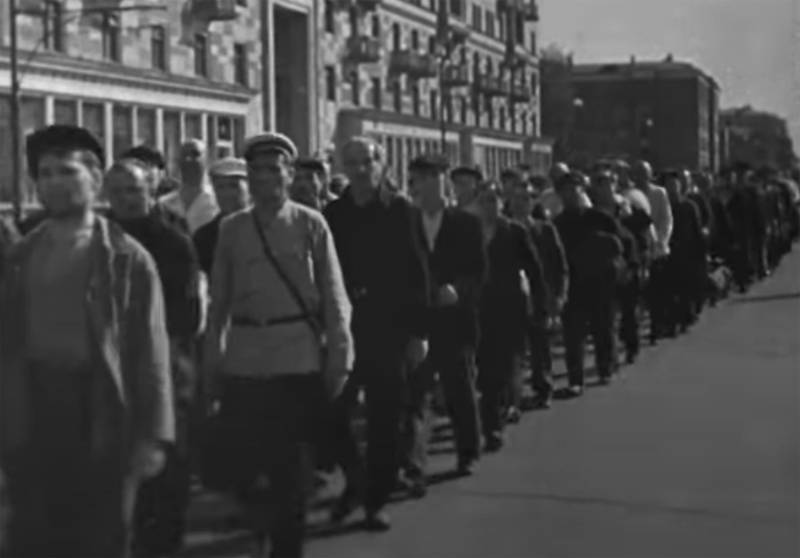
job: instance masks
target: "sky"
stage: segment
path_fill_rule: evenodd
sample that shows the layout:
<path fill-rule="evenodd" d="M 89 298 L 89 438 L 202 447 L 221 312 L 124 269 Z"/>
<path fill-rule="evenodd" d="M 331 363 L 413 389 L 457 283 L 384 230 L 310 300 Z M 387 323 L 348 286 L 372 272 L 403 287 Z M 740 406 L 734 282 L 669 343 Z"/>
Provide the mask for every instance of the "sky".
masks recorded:
<path fill-rule="evenodd" d="M 721 86 L 721 108 L 749 104 L 758 109 L 774 112 L 789 120 L 796 151 L 800 151 L 800 0 L 538 0 L 540 7 L 539 40 L 541 48 L 555 43 L 574 54 L 574 62 L 627 61 L 633 54 L 638 59 L 659 60 L 671 52 L 677 60 L 692 62 L 713 76 Z"/>

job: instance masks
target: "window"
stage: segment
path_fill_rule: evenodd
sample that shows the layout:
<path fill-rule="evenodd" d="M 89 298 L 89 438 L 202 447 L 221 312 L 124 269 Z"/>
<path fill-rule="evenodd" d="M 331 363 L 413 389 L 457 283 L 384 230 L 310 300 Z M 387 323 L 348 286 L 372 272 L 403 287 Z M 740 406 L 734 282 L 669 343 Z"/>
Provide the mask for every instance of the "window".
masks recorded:
<path fill-rule="evenodd" d="M 54 102 L 54 124 L 60 124 L 77 125 L 77 104 L 75 100 L 56 99 Z"/>
<path fill-rule="evenodd" d="M 505 129 L 506 127 L 506 111 L 505 107 L 500 107 L 499 114 L 499 125 L 500 129 Z"/>
<path fill-rule="evenodd" d="M 325 80 L 326 100 L 335 102 L 337 100 L 336 89 L 336 79 L 335 68 L 332 66 L 326 66 L 324 72 L 325 70 Z"/>
<path fill-rule="evenodd" d="M 238 6 L 247 7 L 247 0 L 236 0 L 236 3 Z"/>
<path fill-rule="evenodd" d="M 105 137 L 105 128 L 104 123 L 105 119 L 104 104 L 83 102 L 82 111 L 82 120 L 81 125 L 89 131 L 103 144 Z"/>
<path fill-rule="evenodd" d="M 151 64 L 153 68 L 160 70 L 166 70 L 167 65 L 166 46 L 166 32 L 164 26 L 153 26 L 151 29 Z"/>
<path fill-rule="evenodd" d="M 333 0 L 325 0 L 324 5 L 324 28 L 325 32 L 331 33 L 335 33 L 335 9 Z"/>
<path fill-rule="evenodd" d="M 371 32 L 372 36 L 376 38 L 380 38 L 381 34 L 381 20 L 379 14 L 373 14 L 371 21 Z"/>
<path fill-rule="evenodd" d="M 113 153 L 117 156 L 125 150 L 132 147 L 134 139 L 133 136 L 133 127 L 132 110 L 130 106 L 116 105 L 113 108 L 112 118 L 113 140 Z"/>
<path fill-rule="evenodd" d="M 430 114 L 432 120 L 438 120 L 439 108 L 439 102 L 438 91 L 433 90 L 429 92 Z"/>
<path fill-rule="evenodd" d="M 452 123 L 454 118 L 453 103 L 453 97 L 448 93 L 445 98 L 445 115 L 447 122 Z"/>
<path fill-rule="evenodd" d="M 462 96 L 460 99 L 460 116 L 462 124 L 467 124 L 468 116 L 468 103 L 467 98 Z"/>
<path fill-rule="evenodd" d="M 482 10 L 480 6 L 476 4 L 473 4 L 472 9 L 472 27 L 478 31 L 482 31 L 483 24 L 482 15 Z"/>
<path fill-rule="evenodd" d="M 493 13 L 487 11 L 486 16 L 486 26 L 485 30 L 486 34 L 490 37 L 495 37 L 495 17 Z"/>
<path fill-rule="evenodd" d="M 360 82 L 359 77 L 357 72 L 353 72 L 350 74 L 351 96 L 351 100 L 353 105 L 358 106 L 360 105 Z"/>
<path fill-rule="evenodd" d="M 515 33 L 516 31 L 515 40 L 516 44 L 524 44 L 524 18 L 516 18 L 515 22 L 516 24 Z"/>
<path fill-rule="evenodd" d="M 450 0 L 450 12 L 453 16 L 460 17 L 460 18 L 464 16 L 463 5 L 462 0 Z M 439 0 L 442 1 L 448 1 L 446 0 Z"/>
<path fill-rule="evenodd" d="M 234 75 L 235 83 L 244 86 L 249 86 L 249 68 L 247 46 L 242 43 L 236 43 L 234 46 Z"/>
<path fill-rule="evenodd" d="M 411 35 L 411 49 L 415 51 L 419 50 L 419 34 L 417 30 L 412 30 Z"/>
<path fill-rule="evenodd" d="M 420 93 L 419 86 L 415 84 L 411 89 L 412 99 L 412 108 L 414 116 L 419 116 L 420 112 Z"/>
<path fill-rule="evenodd" d="M 120 62 L 120 34 L 119 17 L 113 14 L 104 13 L 102 17 L 101 31 L 102 37 L 102 45 L 103 57 L 108 60 Z"/>
<path fill-rule="evenodd" d="M 394 110 L 399 113 L 402 112 L 402 87 L 399 78 L 396 78 L 392 85 L 393 89 L 393 100 Z"/>
<path fill-rule="evenodd" d="M 532 112 L 530 116 L 531 131 L 531 135 L 537 136 L 539 135 L 537 114 L 533 112 Z"/>
<path fill-rule="evenodd" d="M 372 78 L 372 103 L 374 108 L 378 109 L 382 109 L 382 86 L 380 78 Z"/>
<path fill-rule="evenodd" d="M 437 46 L 436 37 L 435 35 L 431 35 L 428 39 L 428 52 L 432 54 L 435 54 L 437 50 Z"/>
<path fill-rule="evenodd" d="M 194 41 L 194 67 L 195 75 L 205 77 L 208 75 L 207 52 L 207 38 L 205 34 L 196 34 Z"/>
<path fill-rule="evenodd" d="M 530 84 L 533 95 L 537 95 L 538 83 L 538 74 L 536 73 L 532 73 L 530 77 Z"/>
<path fill-rule="evenodd" d="M 401 49 L 401 31 L 400 26 L 397 22 L 392 25 L 392 40 L 393 50 L 397 51 Z"/>
<path fill-rule="evenodd" d="M 537 47 L 538 47 L 537 42 L 537 35 L 535 31 L 530 32 L 530 51 L 535 54 L 538 52 Z"/>
<path fill-rule="evenodd" d="M 47 49 L 59 52 L 64 52 L 63 33 L 63 7 L 60 1 L 54 0 L 47 0 L 44 5 L 44 9 L 42 14 L 43 46 Z"/>
<path fill-rule="evenodd" d="M 504 41 L 507 36 L 507 25 L 506 27 L 507 19 L 507 15 L 504 13 L 500 13 L 497 18 L 498 24 L 498 38 Z"/>
<path fill-rule="evenodd" d="M 157 145 L 156 136 L 156 110 L 151 108 L 139 107 L 137 110 L 137 138 L 135 143 L 139 144 L 143 144 L 155 147 Z"/>

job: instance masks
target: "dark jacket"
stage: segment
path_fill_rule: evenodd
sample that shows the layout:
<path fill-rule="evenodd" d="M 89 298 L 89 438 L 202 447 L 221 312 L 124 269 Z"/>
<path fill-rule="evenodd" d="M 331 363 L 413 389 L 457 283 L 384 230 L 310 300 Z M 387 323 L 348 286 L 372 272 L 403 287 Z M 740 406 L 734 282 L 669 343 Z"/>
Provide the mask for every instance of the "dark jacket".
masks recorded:
<path fill-rule="evenodd" d="M 198 258 L 200 268 L 210 277 L 213 266 L 214 254 L 219 234 L 220 224 L 223 218 L 223 214 L 218 214 L 212 221 L 201 227 L 196 231 L 193 237 L 193 241 Z"/>
<path fill-rule="evenodd" d="M 0 282 L 3 278 L 7 259 L 8 258 L 12 248 L 20 238 L 18 232 L 10 220 L 0 217 Z"/>
<path fill-rule="evenodd" d="M 427 314 L 429 307 L 429 278 L 424 250 L 417 226 L 418 216 L 408 200 L 398 195 L 390 195 L 384 200 L 377 197 L 362 207 L 356 205 L 349 190 L 343 196 L 329 204 L 323 211 L 332 232 L 349 296 L 353 306 L 352 329 L 358 346 L 360 340 L 371 339 L 379 344 L 390 343 L 392 349 L 405 345 L 411 337 L 427 337 Z"/>
<path fill-rule="evenodd" d="M 542 268 L 538 254 L 527 232 L 524 227 L 503 217 L 497 222 L 493 237 L 490 241 L 487 248 L 489 264 L 489 279 L 484 289 L 481 301 L 481 322 L 494 330 L 488 333 L 495 337 L 505 337 L 510 343 L 521 340 L 527 323 L 526 297 L 521 284 L 521 271 L 527 277 L 533 302 L 534 309 L 540 312 L 544 309 L 545 289 Z"/>
<path fill-rule="evenodd" d="M 568 265 L 564 248 L 557 230 L 554 224 L 548 220 L 542 219 L 531 219 L 527 225 L 540 259 L 546 287 L 546 311 L 551 314 L 555 311 L 556 300 L 565 298 L 567 293 L 569 278 Z"/>
<path fill-rule="evenodd" d="M 488 271 L 485 251 L 483 245 L 481 225 L 477 217 L 460 209 L 447 208 L 443 211 L 441 224 L 432 253 L 428 248 L 427 243 L 423 242 L 430 274 L 432 302 L 435 307 L 436 294 L 442 285 L 450 284 L 455 287 L 460 301 L 452 308 L 432 308 L 430 314 L 431 339 L 432 343 L 476 347 L 478 338 L 478 314 L 481 290 L 486 280 Z M 418 227 L 420 238 L 424 239 L 424 230 L 420 213 Z"/>

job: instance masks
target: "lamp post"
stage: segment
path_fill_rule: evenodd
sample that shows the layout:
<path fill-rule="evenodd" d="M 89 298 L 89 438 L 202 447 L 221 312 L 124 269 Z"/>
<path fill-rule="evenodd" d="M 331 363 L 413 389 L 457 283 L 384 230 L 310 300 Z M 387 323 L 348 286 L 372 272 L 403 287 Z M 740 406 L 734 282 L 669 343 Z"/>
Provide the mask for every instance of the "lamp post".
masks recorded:
<path fill-rule="evenodd" d="M 22 134 L 20 118 L 21 108 L 21 92 L 17 16 L 26 12 L 19 9 L 18 0 L 8 0 L 9 32 L 10 84 L 11 94 L 9 112 L 9 120 L 11 132 L 12 182 L 12 191 L 13 215 L 15 221 L 18 225 L 22 218 L 22 207 L 24 195 L 21 172 L 21 146 Z M 122 7 L 118 6 L 98 7 L 66 11 L 79 16 L 85 14 L 136 11 L 166 11 L 166 7 L 162 5 L 138 5 Z M 40 39 L 25 64 L 32 61 L 42 40 Z"/>

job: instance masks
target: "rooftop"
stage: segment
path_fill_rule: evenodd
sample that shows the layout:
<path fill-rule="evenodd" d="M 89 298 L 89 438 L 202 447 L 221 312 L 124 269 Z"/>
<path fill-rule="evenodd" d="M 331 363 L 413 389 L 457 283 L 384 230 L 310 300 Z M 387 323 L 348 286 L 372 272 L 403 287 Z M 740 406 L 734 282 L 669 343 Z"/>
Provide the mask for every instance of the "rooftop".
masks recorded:
<path fill-rule="evenodd" d="M 572 74 L 575 78 L 617 75 L 621 78 L 628 77 L 650 77 L 656 73 L 664 77 L 669 76 L 685 76 L 692 75 L 702 77 L 719 90 L 718 82 L 711 76 L 691 63 L 673 60 L 671 55 L 660 61 L 646 60 L 639 61 L 632 57 L 629 61 L 596 63 L 572 64 Z"/>

